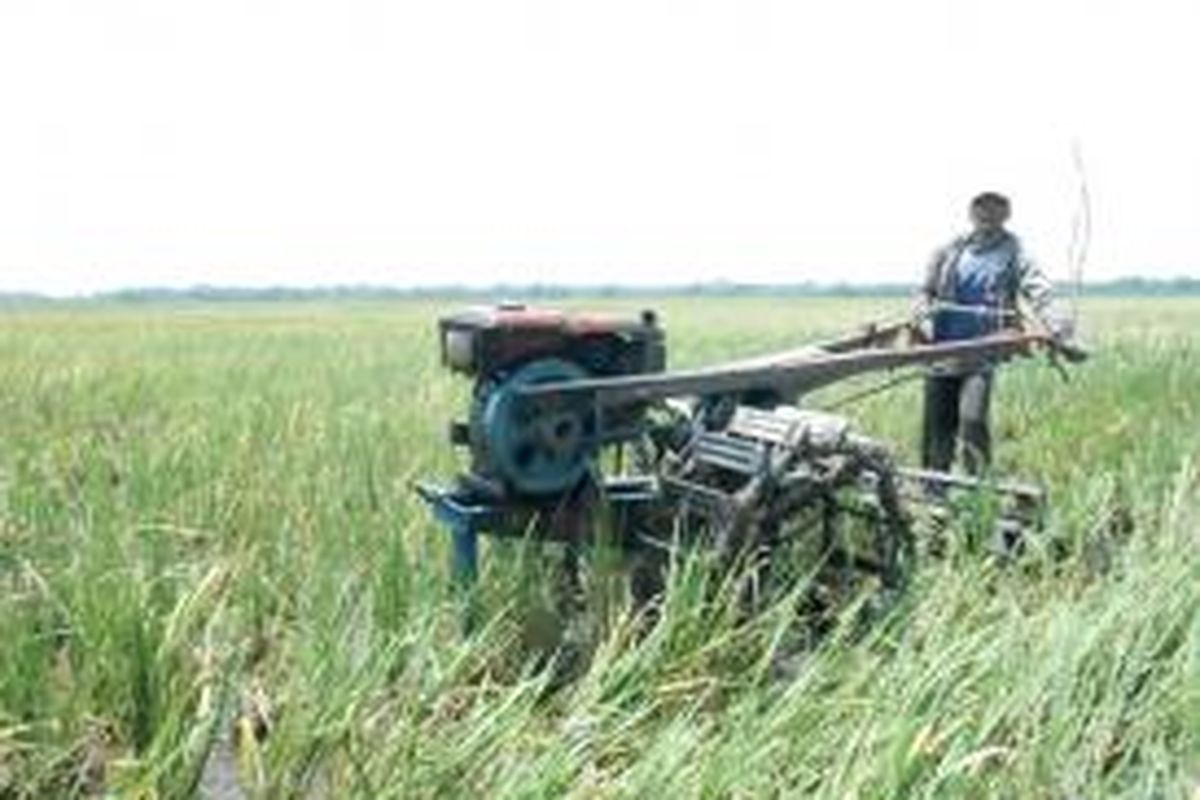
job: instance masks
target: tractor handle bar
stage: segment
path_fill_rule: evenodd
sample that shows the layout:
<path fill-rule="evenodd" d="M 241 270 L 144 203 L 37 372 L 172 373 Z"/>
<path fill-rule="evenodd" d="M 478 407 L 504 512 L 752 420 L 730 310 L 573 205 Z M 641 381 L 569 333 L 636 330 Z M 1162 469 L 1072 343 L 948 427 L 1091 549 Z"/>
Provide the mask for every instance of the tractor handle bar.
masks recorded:
<path fill-rule="evenodd" d="M 598 407 L 614 407 L 662 400 L 670 397 L 730 394 L 762 389 L 772 389 L 788 395 L 800 395 L 861 374 L 922 365 L 933 365 L 953 360 L 991 361 L 1028 353 L 1031 347 L 1049 343 L 1045 334 L 1003 331 L 992 335 L 969 340 L 898 347 L 880 347 L 879 335 L 860 334 L 817 345 L 752 359 L 692 370 L 549 382 L 519 387 L 517 391 L 524 397 L 567 401 L 588 398 Z M 886 339 L 898 334 L 899 328 L 893 325 L 876 331 Z"/>

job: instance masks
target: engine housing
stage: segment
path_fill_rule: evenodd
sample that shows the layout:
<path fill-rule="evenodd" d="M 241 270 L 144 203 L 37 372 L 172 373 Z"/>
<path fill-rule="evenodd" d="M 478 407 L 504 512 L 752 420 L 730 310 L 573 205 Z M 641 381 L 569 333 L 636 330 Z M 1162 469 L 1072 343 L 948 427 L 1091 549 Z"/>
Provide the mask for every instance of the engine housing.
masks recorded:
<path fill-rule="evenodd" d="M 470 309 L 440 318 L 439 324 L 442 363 L 450 369 L 475 378 L 469 420 L 452 424 L 451 440 L 470 449 L 472 458 L 471 471 L 461 479 L 473 489 L 495 496 L 546 499 L 568 492 L 580 483 L 604 441 L 593 408 L 576 403 L 552 407 L 532 416 L 519 399 L 519 387 L 539 383 L 664 371 L 665 367 L 665 337 L 653 310 L 632 317 L 590 312 L 572 312 L 508 304 Z M 628 430 L 639 424 L 644 409 L 633 406 L 613 410 L 604 420 L 604 431 Z"/>

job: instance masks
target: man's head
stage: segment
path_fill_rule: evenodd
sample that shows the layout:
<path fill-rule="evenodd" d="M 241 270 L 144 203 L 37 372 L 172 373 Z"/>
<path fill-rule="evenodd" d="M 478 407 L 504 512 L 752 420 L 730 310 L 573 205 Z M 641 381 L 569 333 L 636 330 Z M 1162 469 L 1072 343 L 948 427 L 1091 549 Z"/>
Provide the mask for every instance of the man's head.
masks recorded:
<path fill-rule="evenodd" d="M 1011 211 L 1011 205 L 1009 199 L 1004 195 L 994 192 L 984 192 L 974 197 L 971 201 L 969 209 L 970 218 L 976 232 L 983 233 L 990 233 L 1002 229 L 1009 218 Z"/>

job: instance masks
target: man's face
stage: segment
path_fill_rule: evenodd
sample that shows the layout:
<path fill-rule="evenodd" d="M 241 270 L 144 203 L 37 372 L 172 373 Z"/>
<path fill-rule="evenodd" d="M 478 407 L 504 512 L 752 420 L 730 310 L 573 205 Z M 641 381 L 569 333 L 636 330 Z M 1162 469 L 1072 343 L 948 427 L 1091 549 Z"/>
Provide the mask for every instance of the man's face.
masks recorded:
<path fill-rule="evenodd" d="M 997 203 L 983 203 L 970 206 L 970 217 L 976 232 L 983 233 L 989 233 L 1000 230 L 1008 219 L 1009 211 L 1005 206 Z"/>

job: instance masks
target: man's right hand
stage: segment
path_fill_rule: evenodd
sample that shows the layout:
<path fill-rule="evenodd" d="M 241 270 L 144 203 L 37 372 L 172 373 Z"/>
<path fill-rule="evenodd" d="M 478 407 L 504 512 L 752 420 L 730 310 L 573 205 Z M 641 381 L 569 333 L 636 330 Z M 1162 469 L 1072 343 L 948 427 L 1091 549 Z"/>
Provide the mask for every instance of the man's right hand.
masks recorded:
<path fill-rule="evenodd" d="M 1086 348 L 1077 340 L 1075 323 L 1072 318 L 1065 316 L 1056 316 L 1046 320 L 1044 324 L 1051 341 L 1051 347 L 1069 363 L 1078 363 L 1087 359 L 1089 354 Z"/>

